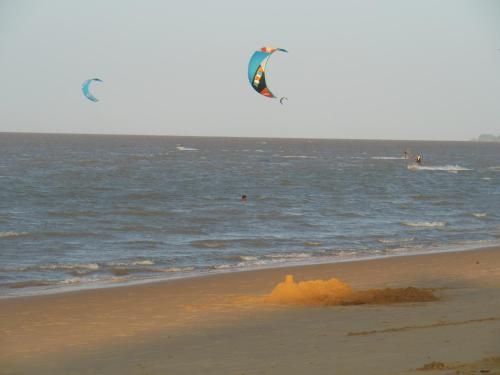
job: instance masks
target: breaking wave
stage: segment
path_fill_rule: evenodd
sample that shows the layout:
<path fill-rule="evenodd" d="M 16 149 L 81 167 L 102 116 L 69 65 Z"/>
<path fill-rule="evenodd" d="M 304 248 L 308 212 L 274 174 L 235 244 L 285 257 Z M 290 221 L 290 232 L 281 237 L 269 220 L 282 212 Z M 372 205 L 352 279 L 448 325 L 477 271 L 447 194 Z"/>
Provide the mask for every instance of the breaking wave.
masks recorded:
<path fill-rule="evenodd" d="M 271 243 L 265 240 L 259 239 L 241 239 L 223 240 L 219 240 L 216 239 L 212 240 L 203 240 L 191 241 L 190 245 L 195 248 L 204 249 L 209 249 L 226 248 L 232 246 L 240 246 L 258 248 L 263 248 L 268 247 L 272 245 Z"/>
<path fill-rule="evenodd" d="M 376 160 L 405 160 L 405 157 L 401 156 L 402 157 L 386 156 L 374 156 L 370 158 Z"/>
<path fill-rule="evenodd" d="M 411 227 L 428 227 L 430 228 L 435 227 L 440 228 L 445 227 L 447 223 L 445 222 L 438 222 L 440 221 L 433 222 L 423 221 L 413 222 L 405 221 L 400 224 Z"/>
<path fill-rule="evenodd" d="M 392 239 L 388 239 L 380 238 L 382 239 L 377 239 L 378 242 L 385 244 L 395 244 L 403 242 L 409 242 L 414 241 L 415 237 L 406 237 L 408 238 Z"/>
<path fill-rule="evenodd" d="M 483 218 L 487 216 L 487 213 L 481 212 L 476 212 L 471 214 L 473 215 L 473 216 L 477 218 Z"/>
<path fill-rule="evenodd" d="M 14 237 L 25 236 L 29 234 L 30 233 L 24 232 L 18 232 L 10 231 L 6 231 L 4 232 L 0 232 L 0 238 L 7 238 Z"/>
<path fill-rule="evenodd" d="M 309 159 L 316 159 L 317 157 L 318 156 L 314 156 L 298 155 L 285 155 L 280 157 L 285 158 L 292 158 Z"/>
<path fill-rule="evenodd" d="M 467 168 L 456 165 L 433 166 L 425 166 L 413 164 L 411 164 L 406 167 L 410 170 L 415 170 L 436 171 L 456 172 L 465 171 L 471 171 L 472 169 Z"/>

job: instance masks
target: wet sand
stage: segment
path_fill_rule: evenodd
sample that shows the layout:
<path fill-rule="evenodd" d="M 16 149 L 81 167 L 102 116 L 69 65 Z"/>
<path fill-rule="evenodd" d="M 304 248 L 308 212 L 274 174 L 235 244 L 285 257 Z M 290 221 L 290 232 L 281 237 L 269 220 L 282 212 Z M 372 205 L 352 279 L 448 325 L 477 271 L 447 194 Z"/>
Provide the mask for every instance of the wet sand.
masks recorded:
<path fill-rule="evenodd" d="M 414 374 L 500 374 L 500 247 L 468 251 L 410 256 L 332 264 L 292 267 L 233 273 L 147 284 L 0 300 L 0 374 L 132 374 L 145 375 L 168 374 Z M 297 281 L 338 278 L 355 290 L 416 287 L 431 290 L 438 300 L 426 302 L 322 306 L 288 305 L 265 302 L 261 297 L 267 295 L 290 273 Z"/>

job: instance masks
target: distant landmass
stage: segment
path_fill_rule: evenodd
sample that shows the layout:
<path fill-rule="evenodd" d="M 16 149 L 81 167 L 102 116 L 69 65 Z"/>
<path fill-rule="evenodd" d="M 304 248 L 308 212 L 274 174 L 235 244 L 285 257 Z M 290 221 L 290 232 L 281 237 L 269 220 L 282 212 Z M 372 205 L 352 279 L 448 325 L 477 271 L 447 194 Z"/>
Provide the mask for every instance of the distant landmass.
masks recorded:
<path fill-rule="evenodd" d="M 500 142 L 500 135 L 497 136 L 489 134 L 481 134 L 476 140 L 476 141 L 487 142 Z"/>

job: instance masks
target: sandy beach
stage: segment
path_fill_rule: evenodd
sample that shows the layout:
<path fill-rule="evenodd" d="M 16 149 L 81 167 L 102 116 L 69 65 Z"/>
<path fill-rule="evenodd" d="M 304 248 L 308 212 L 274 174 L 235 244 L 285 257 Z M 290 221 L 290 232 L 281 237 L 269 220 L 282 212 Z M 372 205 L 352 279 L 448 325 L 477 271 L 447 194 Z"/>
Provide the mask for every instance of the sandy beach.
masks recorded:
<path fill-rule="evenodd" d="M 140 375 L 167 374 L 423 374 L 496 374 L 500 373 L 500 248 L 486 248 L 477 250 L 397 257 L 341 263 L 268 269 L 111 288 L 88 290 L 40 296 L 0 299 L 0 374 L 136 374 Z M 262 299 L 289 274 L 297 281 L 338 278 L 355 290 L 378 288 L 424 288 L 431 291 L 438 300 L 426 302 L 315 306 L 270 303 Z"/>

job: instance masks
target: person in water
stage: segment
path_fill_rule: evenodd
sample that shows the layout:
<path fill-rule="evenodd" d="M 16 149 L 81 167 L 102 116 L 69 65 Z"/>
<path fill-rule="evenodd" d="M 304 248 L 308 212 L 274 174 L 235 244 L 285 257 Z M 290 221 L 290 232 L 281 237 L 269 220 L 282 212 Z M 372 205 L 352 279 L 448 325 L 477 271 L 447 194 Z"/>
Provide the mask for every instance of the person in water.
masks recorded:
<path fill-rule="evenodd" d="M 244 195 L 241 195 L 241 201 L 242 203 L 246 203 L 248 202 L 248 198 L 246 194 L 242 194 Z"/>
<path fill-rule="evenodd" d="M 422 158 L 420 154 L 418 154 L 417 156 L 416 154 L 415 161 L 417 164 L 421 164 L 422 160 Z"/>

